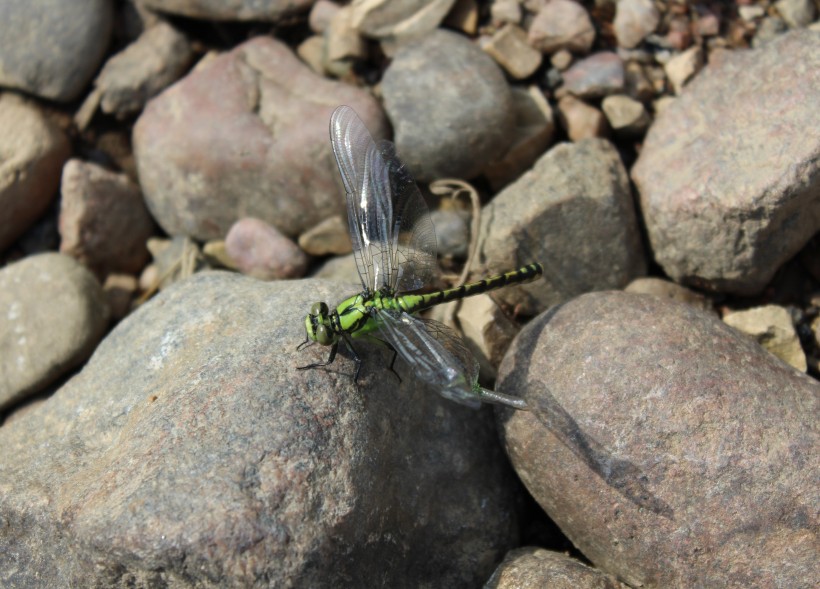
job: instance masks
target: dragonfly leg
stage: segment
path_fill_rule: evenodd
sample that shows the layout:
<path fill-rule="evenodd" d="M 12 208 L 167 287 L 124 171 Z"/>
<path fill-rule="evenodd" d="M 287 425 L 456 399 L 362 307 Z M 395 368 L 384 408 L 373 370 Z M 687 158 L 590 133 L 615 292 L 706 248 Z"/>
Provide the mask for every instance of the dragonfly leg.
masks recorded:
<path fill-rule="evenodd" d="M 354 347 L 350 338 L 347 334 L 343 334 L 343 339 L 353 358 L 355 365 L 354 384 L 357 384 L 362 364 L 362 361 L 360 357 L 357 353 Z"/>
<path fill-rule="evenodd" d="M 402 379 L 394 369 L 394 364 L 397 357 L 397 351 L 392 344 L 388 343 L 389 342 L 384 342 L 388 348 L 392 353 L 392 358 L 389 366 L 389 370 L 394 374 L 400 383 L 402 382 Z"/>
<path fill-rule="evenodd" d="M 335 359 L 337 353 L 338 347 L 338 343 L 334 343 L 331 347 L 329 358 L 326 362 L 317 363 L 313 363 L 305 366 L 300 366 L 296 368 L 300 370 L 315 368 L 320 367 L 327 366 L 333 363 Z"/>

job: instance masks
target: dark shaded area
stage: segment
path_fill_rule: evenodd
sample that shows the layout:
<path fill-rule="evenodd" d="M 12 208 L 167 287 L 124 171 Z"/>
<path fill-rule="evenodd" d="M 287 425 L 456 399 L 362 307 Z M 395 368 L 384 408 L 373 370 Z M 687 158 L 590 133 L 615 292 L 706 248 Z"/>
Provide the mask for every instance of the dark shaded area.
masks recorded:
<path fill-rule="evenodd" d="M 670 506 L 652 494 L 648 487 L 648 479 L 638 466 L 626 460 L 616 458 L 597 441 L 583 432 L 579 425 L 563 408 L 542 383 L 531 379 L 528 383 L 528 402 L 534 415 L 572 452 L 609 486 L 640 508 L 647 509 L 668 519 L 674 519 L 674 512 Z"/>

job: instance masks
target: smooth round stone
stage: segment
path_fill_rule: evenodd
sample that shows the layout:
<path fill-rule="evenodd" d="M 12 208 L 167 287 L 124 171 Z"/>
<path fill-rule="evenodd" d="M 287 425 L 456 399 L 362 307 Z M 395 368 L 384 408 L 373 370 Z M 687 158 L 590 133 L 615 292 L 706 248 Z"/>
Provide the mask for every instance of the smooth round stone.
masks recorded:
<path fill-rule="evenodd" d="M 0 95 L 0 177 L 0 252 L 9 246 L 29 228 L 46 210 L 59 189 L 62 166 L 71 154 L 71 147 L 65 134 L 46 118 L 37 106 L 12 94 L 6 93 Z"/>
<path fill-rule="evenodd" d="M 102 288 L 92 273 L 73 258 L 58 253 L 48 253 L 25 258 L 0 270 L 0 382 L 0 408 L 5 407 L 41 390 L 86 360 L 100 339 L 107 325 L 108 310 Z"/>
<path fill-rule="evenodd" d="M 365 90 L 317 76 L 283 44 L 267 37 L 257 37 L 201 64 L 185 77 L 150 102 L 134 126 L 133 141 L 141 188 L 151 213 L 168 235 L 185 235 L 204 241 L 224 238 L 231 226 L 241 217 L 255 217 L 268 223 L 292 238 L 331 216 L 343 213 L 342 183 L 332 154 L 328 133 L 329 118 L 336 105 L 345 104 L 353 107 L 375 138 L 384 137 L 386 124 L 380 105 Z"/>
<path fill-rule="evenodd" d="M 91 80 L 107 50 L 113 24 L 113 3 L 109 0 L 32 0 L 17 2 L 3 2 L 0 24 L 0 85 L 20 89 L 44 98 L 64 102 L 76 99 Z"/>
<path fill-rule="evenodd" d="M 489 162 L 501 156 L 512 142 L 515 123 L 512 93 L 499 66 L 482 50 L 463 36 L 443 30 L 437 30 L 419 39 L 402 45 L 384 75 L 382 85 L 385 107 L 394 128 L 398 154 L 418 180 L 423 182 L 444 178 L 470 178 L 478 175 Z"/>
<path fill-rule="evenodd" d="M 806 587 L 805 580 L 818 577 L 817 548 L 820 460 L 817 450 L 820 439 L 820 383 L 780 361 L 747 336 L 732 329 L 710 313 L 653 296 L 614 292 L 586 294 L 541 315 L 521 331 L 499 369 L 498 391 L 525 397 L 531 411 L 503 415 L 503 436 L 514 467 L 535 499 L 583 554 L 599 568 L 635 587 L 727 587 L 741 582 L 746 587 Z"/>
<path fill-rule="evenodd" d="M 303 275 L 309 262 L 308 256 L 293 242 L 273 227 L 258 219 L 250 218 L 243 218 L 233 225 L 227 235 L 225 242 L 226 252 L 242 273 L 264 280 L 295 278 Z"/>

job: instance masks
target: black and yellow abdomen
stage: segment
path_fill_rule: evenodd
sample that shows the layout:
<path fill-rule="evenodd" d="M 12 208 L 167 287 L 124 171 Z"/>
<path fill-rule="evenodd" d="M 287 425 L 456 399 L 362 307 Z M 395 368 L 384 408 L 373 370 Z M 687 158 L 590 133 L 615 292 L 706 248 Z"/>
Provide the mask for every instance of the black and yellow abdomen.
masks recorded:
<path fill-rule="evenodd" d="M 436 305 L 472 296 L 514 284 L 522 284 L 538 278 L 544 273 L 541 264 L 533 263 L 515 270 L 454 288 L 420 295 L 405 295 L 395 298 L 401 309 L 409 313 L 422 311 Z"/>

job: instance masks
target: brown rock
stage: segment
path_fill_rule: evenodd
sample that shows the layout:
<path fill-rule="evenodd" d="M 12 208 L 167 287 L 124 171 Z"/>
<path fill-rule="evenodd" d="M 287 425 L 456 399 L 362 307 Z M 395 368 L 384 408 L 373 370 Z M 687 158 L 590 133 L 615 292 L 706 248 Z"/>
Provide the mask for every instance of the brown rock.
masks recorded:
<path fill-rule="evenodd" d="M 807 368 L 806 356 L 788 310 L 776 305 L 767 305 L 739 311 L 732 312 L 722 317 L 725 323 L 742 332 L 753 337 L 764 348 L 785 362 L 797 369 L 806 372 Z"/>
<path fill-rule="evenodd" d="M 513 550 L 508 554 L 484 586 L 485 589 L 512 589 L 541 587 L 552 589 L 628 589 L 625 585 L 619 583 L 616 579 L 582 563 L 578 560 L 566 555 L 533 547 L 525 547 Z"/>
<path fill-rule="evenodd" d="M 542 55 L 528 44 L 526 34 L 518 25 L 508 24 L 496 32 L 483 48 L 490 55 L 515 79 L 521 79 L 529 77 L 540 67 L 542 60 Z"/>
<path fill-rule="evenodd" d="M 323 221 L 299 236 L 298 242 L 300 247 L 307 253 L 314 256 L 322 256 L 330 254 L 340 255 L 349 253 L 353 250 L 350 239 L 348 222 L 338 214 Z"/>
<path fill-rule="evenodd" d="M 686 287 L 667 280 L 651 277 L 640 277 L 629 283 L 623 290 L 628 293 L 653 295 L 666 300 L 670 300 L 688 304 L 698 309 L 712 313 L 716 313 L 713 302 L 708 298 Z"/>
<path fill-rule="evenodd" d="M 263 221 L 251 218 L 243 218 L 236 222 L 229 231 L 225 241 L 226 252 L 242 273 L 264 280 L 270 280 L 301 277 L 304 273 L 309 261 L 308 257 L 297 245 L 274 228 Z"/>
<path fill-rule="evenodd" d="M 455 0 L 362 0 L 353 4 L 353 24 L 363 35 L 377 39 L 392 38 L 406 38 L 422 36 L 435 30 L 441 23 L 455 3 Z"/>
<path fill-rule="evenodd" d="M 486 272 L 506 271 L 511 265 L 538 262 L 544 266 L 544 278 L 526 285 L 501 289 L 492 295 L 494 299 L 525 315 L 531 315 L 585 292 L 623 287 L 635 278 L 646 273 L 646 262 L 627 173 L 614 146 L 603 139 L 588 139 L 575 143 L 562 143 L 555 146 L 540 158 L 532 169 L 497 195 L 482 210 L 478 257 L 486 266 Z"/>
<path fill-rule="evenodd" d="M 570 0 L 550 0 L 538 11 L 529 28 L 529 42 L 535 48 L 547 54 L 551 54 L 562 49 L 568 50 L 574 53 L 585 54 L 589 52 L 595 40 L 595 29 L 587 12 L 581 4 Z"/>
<path fill-rule="evenodd" d="M 191 74 L 150 102 L 134 128 L 134 149 L 145 198 L 158 223 L 171 235 L 187 235 L 204 240 L 224 237 L 231 225 L 241 216 L 253 216 L 270 223 L 289 236 L 295 236 L 329 216 L 342 213 L 341 185 L 328 141 L 328 122 L 333 108 L 341 103 L 352 106 L 376 136 L 382 135 L 386 125 L 379 104 L 363 90 L 321 78 L 309 70 L 285 46 L 272 39 L 259 37 L 197 67 Z"/>
<path fill-rule="evenodd" d="M 225 272 L 201 273 L 150 301 L 108 336 L 83 371 L 46 401 L 0 428 L 0 445 L 6 453 L 0 465 L 0 543 L 14 558 L 0 558 L 0 577 L 22 587 L 113 587 L 125 578 L 137 586 L 212 587 L 423 587 L 474 588 L 484 582 L 517 536 L 514 478 L 499 447 L 491 413 L 471 410 L 438 397 L 397 362 L 401 384 L 388 369 L 389 358 L 374 347 L 360 348 L 365 363 L 358 386 L 352 380 L 350 359 L 341 357 L 330 368 L 297 371 L 295 367 L 325 356 L 315 348 L 298 353 L 295 345 L 304 338 L 304 315 L 312 300 L 338 297 L 340 285 L 319 281 L 261 282 Z"/>
<path fill-rule="evenodd" d="M 604 114 L 596 108 L 572 96 L 565 96 L 558 102 L 558 116 L 569 137 L 573 141 L 579 141 L 584 139 L 604 137 L 608 135 L 609 128 Z"/>
<path fill-rule="evenodd" d="M 62 196 L 59 226 L 61 238 L 60 251 L 77 259 L 102 277 L 111 272 L 137 274 L 149 260 L 149 253 L 145 244 L 157 229 L 146 207 L 138 186 L 125 175 L 109 171 L 93 163 L 72 159 L 64 167 L 62 181 Z"/>
<path fill-rule="evenodd" d="M 651 121 L 648 113 L 642 103 L 627 96 L 621 95 L 613 95 L 605 98 L 602 102 L 602 109 L 607 118 L 610 127 L 616 135 L 628 137 L 640 137 L 645 133 Z"/>
<path fill-rule="evenodd" d="M 599 52 L 576 62 L 567 70 L 563 74 L 564 85 L 561 89 L 581 98 L 597 98 L 623 91 L 625 84 L 625 76 L 623 62 L 617 54 L 610 52 Z"/>
<path fill-rule="evenodd" d="M 497 389 L 509 395 L 524 395 L 531 411 L 504 415 L 503 436 L 515 468 L 533 496 L 585 556 L 598 567 L 635 587 L 812 587 L 819 574 L 817 543 L 820 461 L 818 456 L 820 384 L 785 364 L 713 316 L 684 305 L 644 295 L 608 292 L 583 295 L 533 320 L 518 336 L 500 369 Z"/>
<path fill-rule="evenodd" d="M 652 0 L 622 0 L 617 3 L 616 13 L 613 25 L 619 46 L 628 49 L 634 48 L 642 42 L 645 37 L 654 32 L 660 22 L 660 13 Z"/>
<path fill-rule="evenodd" d="M 4 250 L 28 228 L 46 209 L 58 190 L 60 181 L 60 170 L 70 155 L 70 145 L 64 134 L 44 117 L 37 107 L 12 94 L 5 93 L 0 96 L 0 150 L 3 155 L 0 163 L 0 251 Z"/>
<path fill-rule="evenodd" d="M 709 64 L 657 118 L 647 134 L 641 153 L 632 170 L 654 256 L 667 274 L 675 280 L 715 290 L 749 295 L 761 291 L 783 262 L 794 256 L 820 228 L 820 135 L 805 130 L 820 128 L 820 110 L 813 107 L 820 98 L 820 38 L 809 31 L 794 31 L 759 50 L 735 52 Z M 782 55 L 790 55 L 799 68 L 782 68 Z M 776 118 L 761 113 L 777 113 Z"/>

